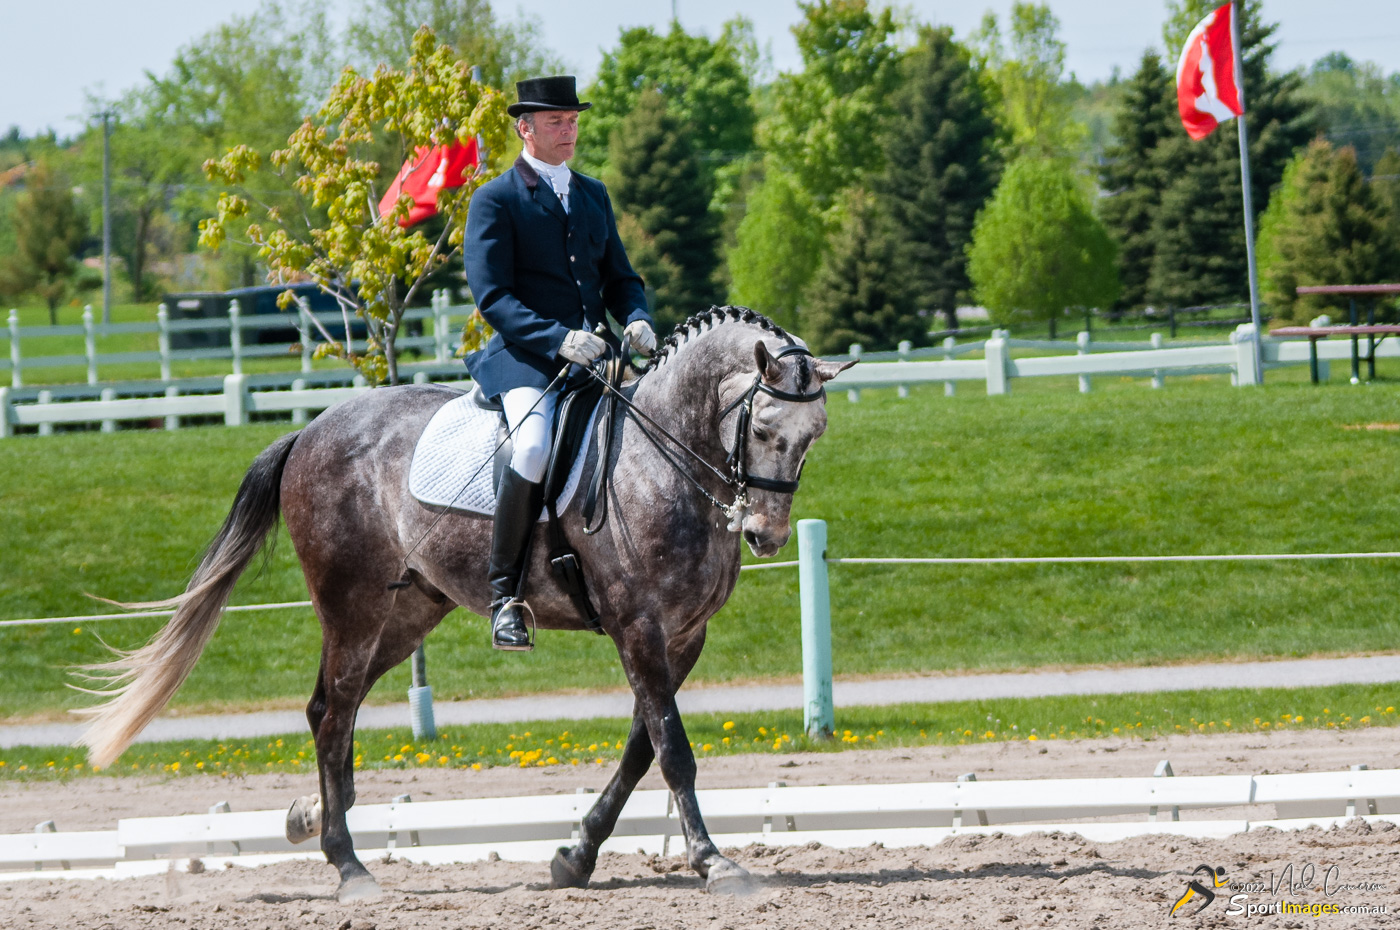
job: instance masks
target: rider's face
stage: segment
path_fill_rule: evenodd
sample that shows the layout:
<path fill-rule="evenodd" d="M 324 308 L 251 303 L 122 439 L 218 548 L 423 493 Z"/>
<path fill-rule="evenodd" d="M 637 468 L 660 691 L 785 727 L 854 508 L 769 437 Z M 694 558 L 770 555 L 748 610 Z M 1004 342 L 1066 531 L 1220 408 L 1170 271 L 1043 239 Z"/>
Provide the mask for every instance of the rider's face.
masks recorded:
<path fill-rule="evenodd" d="M 557 165 L 562 164 L 574 156 L 577 137 L 579 113 L 572 111 L 540 111 L 535 114 L 533 130 L 522 121 L 519 126 L 523 136 L 525 149 L 530 155 L 547 163 Z"/>

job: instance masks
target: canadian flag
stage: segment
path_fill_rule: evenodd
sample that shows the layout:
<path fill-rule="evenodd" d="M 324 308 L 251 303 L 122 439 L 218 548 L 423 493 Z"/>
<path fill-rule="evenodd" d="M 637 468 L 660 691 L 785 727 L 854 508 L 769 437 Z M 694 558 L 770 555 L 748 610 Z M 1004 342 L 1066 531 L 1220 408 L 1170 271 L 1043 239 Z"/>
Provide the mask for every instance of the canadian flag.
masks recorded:
<path fill-rule="evenodd" d="M 472 139 L 465 143 L 453 143 L 443 146 L 420 147 L 404 164 L 379 204 L 380 216 L 390 212 L 401 195 L 408 194 L 414 198 L 414 205 L 406 216 L 399 220 L 400 226 L 409 227 L 437 213 L 437 199 L 440 189 L 462 187 L 479 165 L 477 139 Z"/>
<path fill-rule="evenodd" d="M 1234 44 L 1234 3 L 1227 3 L 1209 14 L 1191 32 L 1180 57 L 1177 74 L 1177 85 L 1179 109 L 1185 129 L 1192 139 L 1199 140 L 1210 134 L 1222 122 L 1244 113 L 1240 92 L 1241 80 L 1237 72 Z"/>

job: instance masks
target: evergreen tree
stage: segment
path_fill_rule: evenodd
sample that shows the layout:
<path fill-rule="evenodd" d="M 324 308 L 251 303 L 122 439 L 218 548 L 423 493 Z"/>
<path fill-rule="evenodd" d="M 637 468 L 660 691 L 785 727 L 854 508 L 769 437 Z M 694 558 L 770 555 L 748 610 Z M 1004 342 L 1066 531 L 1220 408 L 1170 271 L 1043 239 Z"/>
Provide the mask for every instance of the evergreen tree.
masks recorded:
<path fill-rule="evenodd" d="M 57 325 L 57 308 L 73 287 L 79 267 L 75 256 L 86 235 L 87 228 L 69 188 L 46 162 L 41 161 L 25 176 L 26 192 L 14 205 L 12 214 L 17 248 L 0 269 L 0 290 L 11 296 L 32 291 L 44 300 L 48 308 L 50 324 Z"/>
<path fill-rule="evenodd" d="M 1381 157 L 1377 160 L 1371 180 L 1371 188 L 1387 216 L 1394 240 L 1400 244 L 1400 152 L 1393 148 L 1388 148 Z M 1400 268 L 1391 276 L 1396 279 L 1400 279 Z"/>
<path fill-rule="evenodd" d="M 1148 282 L 1149 302 L 1182 306 L 1241 301 L 1248 299 L 1247 259 L 1243 225 L 1238 136 L 1234 123 L 1226 123 L 1202 141 L 1190 140 L 1174 113 L 1171 129 L 1154 151 L 1153 161 L 1167 182 L 1153 228 L 1157 245 Z M 1241 24 L 1250 151 L 1253 206 L 1257 214 L 1266 210 L 1272 190 L 1280 183 L 1287 163 L 1312 135 L 1311 115 L 1298 92 L 1300 80 L 1296 73 L 1278 75 L 1269 71 L 1270 40 L 1277 26 L 1262 23 L 1257 6 L 1247 6 Z M 1182 22 L 1194 27 L 1197 0 L 1182 0 L 1164 32 L 1172 55 L 1179 53 L 1185 33 L 1176 38 Z"/>
<path fill-rule="evenodd" d="M 1172 94 L 1173 78 L 1155 51 L 1145 51 L 1137 71 L 1127 84 L 1112 125 L 1113 144 L 1108 147 L 1099 170 L 1099 184 L 1105 196 L 1099 201 L 1099 214 L 1117 246 L 1120 292 L 1117 309 L 1141 308 L 1148 303 L 1148 283 L 1156 244 L 1153 227 L 1166 179 L 1152 155 L 1171 131 L 1177 113 Z"/>
<path fill-rule="evenodd" d="M 982 81 L 968 51 L 953 40 L 950 28 L 924 30 L 919 46 L 901 62 L 901 89 L 892 97 L 893 120 L 884 140 L 886 170 L 875 182 L 880 213 L 888 220 L 885 242 L 902 287 L 898 298 L 902 315 L 922 318 L 921 328 L 927 331 L 938 311 L 944 312 L 949 327 L 957 328 L 956 308 L 972 284 L 967 275 L 967 250 L 976 216 L 994 190 L 999 163 L 996 145 L 999 133 L 984 96 Z"/>
<path fill-rule="evenodd" d="M 882 221 L 873 198 L 858 188 L 847 194 L 843 221 L 831 242 L 830 251 L 815 279 L 801 334 L 818 354 L 843 353 L 854 342 L 869 350 L 894 349 L 901 340 L 917 340 L 927 328 L 918 318 L 901 312 L 899 293 L 907 284 L 896 276 L 880 243 Z"/>
<path fill-rule="evenodd" d="M 718 225 L 709 208 L 712 190 L 685 128 L 669 110 L 666 98 L 654 90 L 642 95 L 633 109 L 613 134 L 609 155 L 612 167 L 609 185 L 615 211 L 636 221 L 627 227 L 645 234 L 636 241 L 639 259 L 651 265 L 637 268 L 644 278 L 667 279 L 665 296 L 658 287 L 656 314 L 658 325 L 672 325 L 694 312 L 718 302 L 716 277 Z M 674 269 L 660 265 L 663 256 Z"/>
<path fill-rule="evenodd" d="M 1393 233 L 1389 211 L 1362 176 L 1355 151 L 1350 146 L 1336 151 L 1326 140 L 1316 139 L 1289 167 L 1281 191 L 1265 215 L 1261 230 L 1261 276 L 1274 316 L 1305 322 L 1325 311 L 1337 318 L 1337 298 L 1296 295 L 1298 285 L 1381 283 L 1392 279 L 1400 256 L 1400 250 Z"/>
<path fill-rule="evenodd" d="M 1106 308 L 1117 299 L 1118 286 L 1113 243 L 1094 213 L 1069 161 L 1026 156 L 1010 163 L 989 205 L 978 218 L 969 252 L 969 270 L 979 301 L 1003 324 L 1018 320 L 1054 318 L 1073 308 Z"/>

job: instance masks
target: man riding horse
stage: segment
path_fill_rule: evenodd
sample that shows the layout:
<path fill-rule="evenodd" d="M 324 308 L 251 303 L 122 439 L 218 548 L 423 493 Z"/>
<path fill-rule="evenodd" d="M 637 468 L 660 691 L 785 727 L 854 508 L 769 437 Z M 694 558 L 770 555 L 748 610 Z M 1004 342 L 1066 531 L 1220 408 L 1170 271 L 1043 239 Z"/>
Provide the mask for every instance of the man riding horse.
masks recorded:
<path fill-rule="evenodd" d="M 466 358 L 467 369 L 485 397 L 500 400 L 513 441 L 512 457 L 498 485 L 489 570 L 493 648 L 527 652 L 531 647 L 517 588 L 527 543 L 541 508 L 557 393 L 548 390 L 563 364 L 589 364 L 606 352 L 608 342 L 593 332 L 605 319 L 605 309 L 625 326 L 624 336 L 635 351 L 650 355 L 656 344 L 641 279 L 632 269 L 617 231 L 610 200 L 602 181 L 573 172 L 566 163 L 575 153 L 579 113 L 592 105 L 578 100 L 574 76 L 554 76 L 517 82 L 518 102 L 508 107 L 524 149 L 510 170 L 479 188 L 471 199 L 464 245 L 466 277 L 479 311 L 496 332 L 485 347 Z"/>

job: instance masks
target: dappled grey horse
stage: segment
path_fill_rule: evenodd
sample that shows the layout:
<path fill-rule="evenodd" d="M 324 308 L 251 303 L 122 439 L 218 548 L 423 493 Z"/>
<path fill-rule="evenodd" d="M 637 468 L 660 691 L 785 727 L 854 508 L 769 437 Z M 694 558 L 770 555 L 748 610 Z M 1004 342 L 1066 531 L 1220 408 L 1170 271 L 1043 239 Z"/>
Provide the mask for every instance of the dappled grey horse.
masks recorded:
<path fill-rule="evenodd" d="M 554 886 L 584 887 L 627 799 L 654 758 L 674 796 L 686 839 L 688 861 L 713 890 L 745 881 L 748 873 L 720 853 L 707 834 L 694 794 L 696 765 L 674 698 L 701 653 L 708 621 L 731 596 L 740 568 L 740 534 L 757 556 L 772 556 L 788 541 L 791 495 L 808 450 L 826 427 L 823 384 L 848 366 L 815 358 L 775 324 L 748 309 L 722 307 L 691 318 L 666 340 L 647 374 L 622 388 L 629 414 L 613 418 L 607 520 L 597 533 L 585 536 L 578 494 L 561 517 L 571 543 L 580 553 L 604 631 L 613 639 L 635 698 L 633 721 L 619 767 L 585 819 L 576 846 L 560 849 L 550 867 Z M 354 854 L 345 814 L 354 802 L 352 738 L 357 710 L 377 678 L 406 659 L 454 606 L 489 616 L 487 573 L 491 518 L 424 506 L 408 494 L 408 474 L 415 443 L 436 409 L 459 394 L 447 388 L 415 385 L 374 390 L 334 407 L 303 429 L 274 441 L 250 466 L 224 523 L 183 594 L 162 603 L 177 612 L 146 646 L 96 668 L 112 683 L 108 702 L 84 711 L 94 718 L 84 737 L 93 765 L 110 765 L 177 691 L 212 635 L 235 582 L 274 529 L 282 512 L 324 633 L 320 667 L 307 713 L 316 746 L 320 780 L 320 805 L 298 802 L 289 814 L 288 837 L 299 841 L 320 832 L 324 853 L 340 874 L 339 896 L 346 901 L 378 893 L 378 885 Z M 533 547 L 528 601 L 542 629 L 583 630 L 580 614 L 550 571 L 543 539 Z M 592 442 L 584 474 L 596 469 L 601 442 Z"/>

